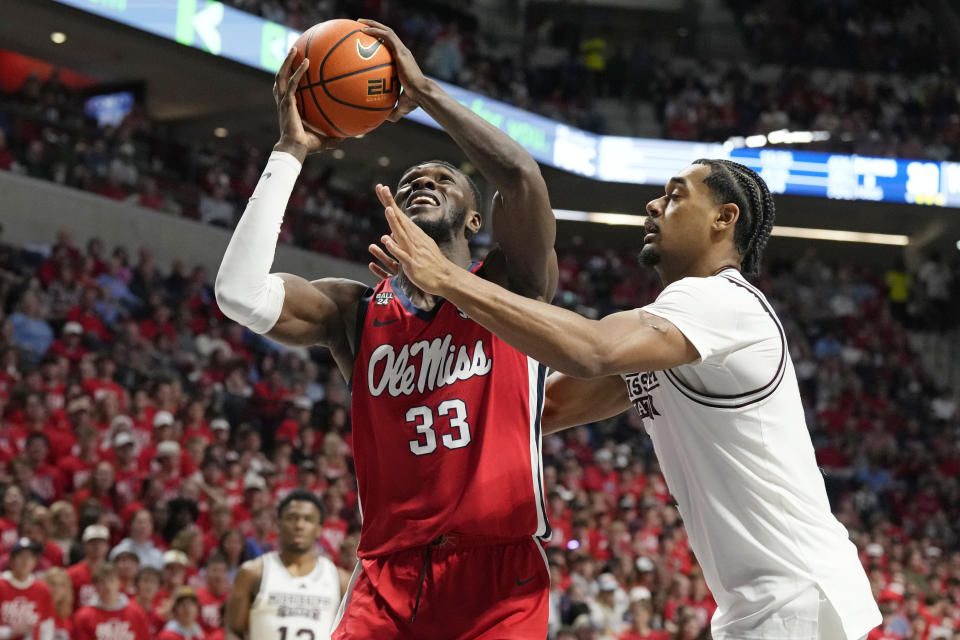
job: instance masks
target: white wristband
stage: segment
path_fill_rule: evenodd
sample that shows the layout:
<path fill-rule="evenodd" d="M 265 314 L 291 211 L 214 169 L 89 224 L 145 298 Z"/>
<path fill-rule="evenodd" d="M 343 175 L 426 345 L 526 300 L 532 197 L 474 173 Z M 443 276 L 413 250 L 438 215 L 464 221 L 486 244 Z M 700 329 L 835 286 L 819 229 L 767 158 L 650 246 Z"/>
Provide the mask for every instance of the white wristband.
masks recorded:
<path fill-rule="evenodd" d="M 296 158 L 289 153 L 274 151 L 270 156 L 264 171 L 231 238 L 216 278 L 215 291 L 217 302 L 226 316 L 260 334 L 266 333 L 276 324 L 282 310 L 284 298 L 284 286 L 281 277 L 269 273 L 272 265 L 285 209 L 302 165 Z"/>

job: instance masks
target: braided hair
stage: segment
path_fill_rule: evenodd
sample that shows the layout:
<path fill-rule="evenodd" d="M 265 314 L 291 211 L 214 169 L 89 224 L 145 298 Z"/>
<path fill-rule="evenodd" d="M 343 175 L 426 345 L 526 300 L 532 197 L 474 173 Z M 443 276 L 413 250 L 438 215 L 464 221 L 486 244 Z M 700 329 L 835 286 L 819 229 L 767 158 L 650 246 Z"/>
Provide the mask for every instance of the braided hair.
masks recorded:
<path fill-rule="evenodd" d="M 718 204 L 731 203 L 738 205 L 740 216 L 735 226 L 734 243 L 737 250 L 743 257 L 742 270 L 745 275 L 758 275 L 761 256 L 771 234 L 775 216 L 775 208 L 772 196 L 765 182 L 759 174 L 744 165 L 729 160 L 717 159 L 698 159 L 693 164 L 705 165 L 711 168 L 711 173 L 704 180 Z"/>

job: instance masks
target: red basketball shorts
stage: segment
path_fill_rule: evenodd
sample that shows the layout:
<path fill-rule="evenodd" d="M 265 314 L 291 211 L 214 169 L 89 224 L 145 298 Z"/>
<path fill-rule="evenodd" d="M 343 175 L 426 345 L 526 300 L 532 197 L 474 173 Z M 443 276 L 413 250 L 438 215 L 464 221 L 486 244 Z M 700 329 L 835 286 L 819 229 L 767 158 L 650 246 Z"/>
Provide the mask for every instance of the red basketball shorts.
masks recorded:
<path fill-rule="evenodd" d="M 338 623 L 332 635 L 333 640 L 403 639 L 432 640 L 502 639 L 507 640 L 543 640 L 547 636 L 549 574 L 545 556 L 539 542 L 533 538 L 485 540 L 446 536 L 432 545 L 402 551 L 386 556 L 360 560 L 342 602 Z"/>

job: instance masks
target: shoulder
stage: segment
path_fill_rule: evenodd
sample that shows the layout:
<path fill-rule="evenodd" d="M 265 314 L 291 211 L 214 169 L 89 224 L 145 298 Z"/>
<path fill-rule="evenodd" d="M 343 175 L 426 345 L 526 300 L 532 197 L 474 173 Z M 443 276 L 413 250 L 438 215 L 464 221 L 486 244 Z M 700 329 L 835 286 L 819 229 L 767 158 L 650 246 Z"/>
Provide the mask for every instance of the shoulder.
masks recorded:
<path fill-rule="evenodd" d="M 339 304 L 341 302 L 346 303 L 358 301 L 367 290 L 371 289 L 370 285 L 357 281 L 343 278 L 324 278 L 309 282 L 314 288 L 323 293 Z"/>
<path fill-rule="evenodd" d="M 235 588 L 240 588 L 244 587 L 248 588 L 257 583 L 262 579 L 264 568 L 265 555 L 245 562 L 241 565 L 237 573 L 234 584 Z"/>

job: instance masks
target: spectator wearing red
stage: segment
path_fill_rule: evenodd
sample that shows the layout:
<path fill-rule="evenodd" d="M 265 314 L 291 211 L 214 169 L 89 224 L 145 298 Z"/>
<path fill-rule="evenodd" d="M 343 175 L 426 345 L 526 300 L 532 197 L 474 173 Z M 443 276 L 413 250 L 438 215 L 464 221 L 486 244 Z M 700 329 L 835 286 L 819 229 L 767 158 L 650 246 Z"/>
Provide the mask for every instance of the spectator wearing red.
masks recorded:
<path fill-rule="evenodd" d="M 276 425 L 283 418 L 284 403 L 291 394 L 290 390 L 284 384 L 282 374 L 276 369 L 272 369 L 266 377 L 255 385 L 253 391 L 253 412 L 266 424 Z"/>
<path fill-rule="evenodd" d="M 189 402 L 185 411 L 185 416 L 183 420 L 183 434 L 180 441 L 184 446 L 191 437 L 200 437 L 205 443 L 210 444 L 214 442 L 214 435 L 205 417 L 205 407 L 203 399 L 198 397 L 193 397 Z"/>
<path fill-rule="evenodd" d="M 112 463 L 105 461 L 100 461 L 95 467 L 85 487 L 78 490 L 74 496 L 74 505 L 79 509 L 89 500 L 95 500 L 107 513 L 118 514 L 125 505 L 122 497 L 118 494 L 116 486 L 116 476 Z"/>
<path fill-rule="evenodd" d="M 95 306 L 100 297 L 100 289 L 96 286 L 91 285 L 85 287 L 79 303 L 69 311 L 67 317 L 68 321 L 78 323 L 82 326 L 84 333 L 99 343 L 105 343 L 112 340 L 112 335 L 97 314 Z"/>
<path fill-rule="evenodd" d="M 109 555 L 109 559 L 116 567 L 121 586 L 120 591 L 132 599 L 136 592 L 135 577 L 139 570 L 140 566 L 140 562 L 136 553 L 129 549 L 120 549 L 116 546 Z"/>
<path fill-rule="evenodd" d="M 263 477 L 254 473 L 249 473 L 244 477 L 243 484 L 244 488 L 243 501 L 233 508 L 233 523 L 237 530 L 244 536 L 250 536 L 253 532 L 252 514 L 260 509 L 269 505 L 270 496 L 267 490 L 267 484 Z"/>
<path fill-rule="evenodd" d="M 56 464 L 64 475 L 67 490 L 74 492 L 86 486 L 94 468 L 100 461 L 98 447 L 100 435 L 89 423 L 89 398 L 82 397 L 70 402 L 71 420 L 76 426 L 77 440 L 70 454 L 58 460 Z M 83 405 L 77 404 L 83 400 Z"/>
<path fill-rule="evenodd" d="M 148 627 L 152 636 L 158 634 L 163 627 L 166 621 L 163 614 L 160 610 L 164 603 L 160 592 L 162 581 L 162 575 L 160 571 L 151 567 L 145 567 L 140 569 L 134 579 L 135 591 L 134 600 L 147 615 Z"/>
<path fill-rule="evenodd" d="M 196 591 L 189 587 L 182 587 L 173 594 L 172 618 L 157 637 L 157 640 L 205 640 L 206 636 L 198 621 L 200 606 Z"/>
<path fill-rule="evenodd" d="M 89 354 L 89 351 L 83 347 L 82 340 L 83 326 L 76 322 L 66 322 L 61 333 L 61 337 L 52 343 L 49 353 L 57 356 L 66 358 L 70 364 L 70 369 L 75 371 L 81 360 Z"/>
<path fill-rule="evenodd" d="M 172 341 L 176 341 L 176 330 L 170 320 L 172 315 L 170 308 L 164 304 L 159 304 L 154 307 L 151 317 L 141 322 L 139 326 L 141 336 L 152 343 L 158 335 L 164 335 Z"/>
<path fill-rule="evenodd" d="M 112 394 L 116 401 L 116 406 L 121 413 L 126 413 L 128 406 L 127 391 L 115 381 L 116 363 L 111 356 L 103 355 L 97 358 L 97 377 L 84 380 L 83 385 L 84 392 L 98 402 L 107 394 Z"/>
<path fill-rule="evenodd" d="M 162 582 L 159 594 L 162 600 L 169 600 L 177 590 L 186 585 L 187 577 L 189 566 L 189 560 L 185 553 L 177 549 L 170 549 L 163 554 Z"/>
<path fill-rule="evenodd" d="M 52 567 L 44 573 L 43 580 L 50 590 L 54 612 L 54 627 L 53 640 L 72 640 L 74 608 L 73 603 L 73 588 L 66 571 L 59 567 Z"/>
<path fill-rule="evenodd" d="M 160 483 L 161 488 L 161 499 L 170 500 L 177 496 L 179 486 L 183 479 L 181 461 L 181 447 L 176 441 L 166 440 L 158 443 L 156 447 L 156 456 L 150 474 L 154 482 Z"/>
<path fill-rule="evenodd" d="M 19 538 L 19 527 L 24 514 L 25 498 L 22 490 L 17 484 L 8 484 L 0 497 L 2 501 L 0 505 L 0 550 L 10 550 Z"/>
<path fill-rule="evenodd" d="M 152 439 L 147 445 L 141 448 L 138 458 L 141 467 L 151 469 L 153 463 L 157 456 L 157 448 L 160 443 L 167 441 L 174 441 L 175 426 L 176 422 L 174 415 L 170 412 L 165 410 L 155 411 L 152 420 Z"/>
<path fill-rule="evenodd" d="M 117 493 L 123 503 L 128 504 L 132 502 L 140 495 L 142 482 L 147 472 L 139 464 L 136 453 L 136 441 L 131 431 L 119 431 L 113 437 L 113 465 L 116 479 L 115 484 Z"/>
<path fill-rule="evenodd" d="M 27 508 L 20 529 L 21 538 L 29 538 L 37 547 L 39 553 L 35 571 L 39 575 L 52 567 L 62 567 L 64 563 L 64 558 L 61 548 L 51 539 L 51 520 L 48 508 L 40 504 L 32 503 Z"/>
<path fill-rule="evenodd" d="M 74 593 L 74 605 L 78 608 L 89 606 L 96 602 L 98 591 L 93 582 L 94 571 L 107 564 L 106 560 L 109 549 L 109 532 L 106 526 L 97 524 L 87 525 L 82 537 L 84 557 L 81 561 L 67 569 L 67 573 L 73 585 Z M 116 570 L 111 566 L 112 576 L 116 578 Z M 119 589 L 119 579 L 117 579 L 117 589 Z"/>
<path fill-rule="evenodd" d="M 44 434 L 47 438 L 49 447 L 47 462 L 54 462 L 61 457 L 68 455 L 75 441 L 73 435 L 68 431 L 58 429 L 56 421 L 51 418 L 44 402 L 43 394 L 39 392 L 29 392 L 25 397 L 22 423 L 9 429 L 7 436 L 15 454 L 19 454 L 25 452 L 27 436 L 32 433 Z"/>
<path fill-rule="evenodd" d="M 50 588 L 44 583 L 33 576 L 39 556 L 40 550 L 35 541 L 24 537 L 18 540 L 11 549 L 9 571 L 4 573 L 0 581 L 0 637 L 11 638 L 18 637 L 48 639 L 53 638 L 54 628 L 54 611 Z"/>
<path fill-rule="evenodd" d="M 223 622 L 221 613 L 230 593 L 231 583 L 229 578 L 227 560 L 221 555 L 215 553 L 208 558 L 204 573 L 204 586 L 197 590 L 197 596 L 200 608 L 199 622 L 204 631 L 208 634 L 222 627 Z"/>
<path fill-rule="evenodd" d="M 29 489 L 47 504 L 59 499 L 64 495 L 66 484 L 63 474 L 60 469 L 49 463 L 50 457 L 50 447 L 48 437 L 43 433 L 32 432 L 26 437 L 25 454 L 32 470 L 28 483 Z"/>
<path fill-rule="evenodd" d="M 151 640 L 146 614 L 138 605 L 120 591 L 121 584 L 115 567 L 108 563 L 102 563 L 95 571 L 93 575 L 96 596 L 93 605 L 81 607 L 76 614 L 74 624 L 74 640 L 100 640 L 107 637 L 113 640 Z"/>

